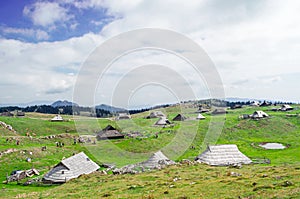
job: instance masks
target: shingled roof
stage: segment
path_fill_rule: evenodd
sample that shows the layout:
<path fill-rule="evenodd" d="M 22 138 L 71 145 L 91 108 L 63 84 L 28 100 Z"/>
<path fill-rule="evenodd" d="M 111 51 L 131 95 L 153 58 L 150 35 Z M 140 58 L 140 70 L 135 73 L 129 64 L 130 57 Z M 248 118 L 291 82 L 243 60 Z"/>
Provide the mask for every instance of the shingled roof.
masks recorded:
<path fill-rule="evenodd" d="M 141 163 L 139 165 L 144 167 L 147 168 L 154 168 L 158 167 L 162 165 L 168 165 L 175 164 L 175 162 L 166 157 L 161 151 L 157 151 L 159 152 L 154 153 L 148 160 Z"/>
<path fill-rule="evenodd" d="M 213 110 L 211 114 L 214 115 L 221 114 L 225 114 L 228 112 L 224 109 L 220 108 L 221 109 L 215 109 L 214 112 Z"/>
<path fill-rule="evenodd" d="M 162 126 L 167 125 L 172 123 L 165 117 L 163 117 L 161 118 L 153 125 L 158 126 Z"/>
<path fill-rule="evenodd" d="M 155 118 L 166 117 L 166 115 L 161 111 L 154 111 L 156 112 L 152 112 L 147 116 L 144 118 L 148 119 Z"/>
<path fill-rule="evenodd" d="M 109 130 L 107 131 L 102 131 L 98 133 L 96 137 L 98 140 L 111 139 L 117 139 L 124 138 L 124 135 L 119 132 L 116 130 Z"/>
<path fill-rule="evenodd" d="M 201 120 L 205 119 L 205 117 L 200 113 L 199 113 L 196 119 Z"/>
<path fill-rule="evenodd" d="M 185 117 L 185 116 L 181 114 L 177 114 L 173 119 L 173 121 L 183 121 L 187 119 L 187 117 Z"/>
<path fill-rule="evenodd" d="M 226 166 L 239 163 L 242 164 L 249 164 L 253 162 L 249 159 L 249 158 L 239 151 L 238 147 L 237 146 L 233 144 L 228 144 L 230 145 L 220 145 L 208 146 L 206 150 L 201 154 L 195 158 L 195 160 L 204 163 L 211 165 L 218 166 Z"/>
<path fill-rule="evenodd" d="M 269 117 L 270 116 L 266 113 L 262 111 L 256 111 L 251 115 L 249 116 L 254 119 Z"/>
<path fill-rule="evenodd" d="M 57 115 L 50 120 L 53 122 L 63 121 L 63 120 L 62 116 L 58 115 Z"/>
<path fill-rule="evenodd" d="M 58 183 L 63 183 L 71 179 L 76 178 L 83 174 L 89 174 L 99 169 L 100 167 L 87 156 L 84 152 L 80 152 L 80 153 L 63 160 L 58 164 L 43 177 L 43 181 L 45 182 Z"/>
<path fill-rule="evenodd" d="M 114 126 L 108 125 L 102 130 L 105 131 L 112 130 L 116 130 L 116 128 L 112 127 Z"/>

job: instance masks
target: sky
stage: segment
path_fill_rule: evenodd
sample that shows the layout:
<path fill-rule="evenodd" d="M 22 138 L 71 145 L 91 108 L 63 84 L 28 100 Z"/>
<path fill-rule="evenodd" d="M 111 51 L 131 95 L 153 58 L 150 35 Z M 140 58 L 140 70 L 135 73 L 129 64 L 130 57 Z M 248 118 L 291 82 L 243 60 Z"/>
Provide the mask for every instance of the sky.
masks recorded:
<path fill-rule="evenodd" d="M 292 0 L 225 0 L 191 0 L 183 1 L 169 0 L 161 1 L 133 0 L 127 1 L 113 0 L 11 0 L 9 1 L 0 1 L 0 104 L 14 104 L 39 101 L 73 100 L 74 96 L 73 90 L 81 70 L 85 63 L 97 48 L 107 41 L 124 32 L 145 28 L 154 28 L 170 30 L 183 35 L 197 43 L 207 54 L 213 63 L 223 83 L 225 97 L 232 97 L 281 100 L 299 102 L 300 96 L 299 80 L 300 76 L 300 14 L 300 2 Z M 113 73 L 124 66 L 153 64 L 153 60 L 158 64 L 162 63 L 183 77 L 182 81 L 176 81 L 176 87 L 186 90 L 184 79 L 188 82 L 197 82 L 188 86 L 194 90 L 196 99 L 209 97 L 209 88 L 205 87 L 205 80 L 188 74 L 190 66 L 163 52 L 156 53 L 150 52 L 136 52 L 113 63 L 114 71 L 109 71 L 115 75 L 106 76 L 107 86 L 98 86 L 95 91 L 94 103 L 98 104 L 115 102 L 117 106 L 129 106 L 133 107 L 178 101 L 178 95 L 165 86 L 156 82 L 142 86 L 137 86 L 131 90 L 132 94 L 124 100 L 112 100 L 111 96 L 107 94 L 108 90 L 118 92 L 117 88 L 122 81 L 135 81 L 137 77 L 125 78 L 123 73 Z M 132 72 L 141 79 L 149 79 L 149 72 L 138 73 Z M 163 78 L 157 75 L 155 79 Z M 120 97 L 117 92 L 113 95 Z M 123 105 L 120 101 L 126 101 Z"/>

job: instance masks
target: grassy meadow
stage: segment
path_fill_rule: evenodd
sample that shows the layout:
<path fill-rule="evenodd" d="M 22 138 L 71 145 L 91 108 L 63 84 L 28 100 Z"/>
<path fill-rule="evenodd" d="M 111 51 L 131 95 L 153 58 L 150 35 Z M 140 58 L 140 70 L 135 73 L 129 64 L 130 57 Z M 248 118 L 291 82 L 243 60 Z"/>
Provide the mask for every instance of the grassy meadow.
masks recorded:
<path fill-rule="evenodd" d="M 83 151 L 99 164 L 104 163 L 114 164 L 118 167 L 146 160 L 152 153 L 161 150 L 170 158 L 178 162 L 184 159 L 192 160 L 204 150 L 206 144 L 236 144 L 243 153 L 253 159 L 261 159 L 266 158 L 270 160 L 271 164 L 257 164 L 244 166 L 240 169 L 224 167 L 213 167 L 201 164 L 189 165 L 174 165 L 158 171 L 147 172 L 135 175 L 104 175 L 99 172 L 89 175 L 82 176 L 60 186 L 38 185 L 31 185 L 25 186 L 12 181 L 8 184 L 1 184 L 0 198 L 157 198 L 300 198 L 300 117 L 287 117 L 286 114 L 300 114 L 300 107 L 295 104 L 295 110 L 288 112 L 271 112 L 269 107 L 245 107 L 241 109 L 229 110 L 225 117 L 220 115 L 214 116 L 204 112 L 205 120 L 195 120 L 196 115 L 196 109 L 190 108 L 170 107 L 163 110 L 167 114 L 170 121 L 180 111 L 190 118 L 190 120 L 181 122 L 174 122 L 174 126 L 166 128 L 157 127 L 153 125 L 158 119 L 144 119 L 148 112 L 132 115 L 132 120 L 113 121 L 112 118 L 102 119 L 83 117 L 63 116 L 66 121 L 62 122 L 49 122 L 54 115 L 46 114 L 28 113 L 23 118 L 11 117 L 0 117 L 0 120 L 12 126 L 17 132 L 13 132 L 0 127 L 0 153 L 12 148 L 17 151 L 0 156 L 0 182 L 4 181 L 13 170 L 29 169 L 33 167 L 40 171 L 40 177 L 61 161 L 62 157 L 69 157 L 74 153 Z M 89 136 L 94 139 L 95 133 L 109 124 L 115 126 L 125 134 L 139 131 L 143 136 L 139 138 L 126 138 L 121 140 L 105 141 L 97 141 L 96 143 L 74 144 L 73 140 L 79 136 Z M 262 110 L 270 114 L 269 118 L 259 120 L 239 119 L 239 115 L 252 113 L 256 110 Z M 267 150 L 257 146 L 263 142 L 279 142 L 289 147 L 282 150 Z M 223 123 L 224 125 L 219 135 L 213 127 Z M 65 147 L 57 147 L 55 142 L 63 142 Z M 241 174 L 238 176 L 231 176 L 231 172 Z M 48 147 L 46 151 L 40 150 L 44 146 Z M 207 136 L 209 128 L 213 133 Z M 212 139 L 213 143 L 203 143 Z M 19 145 L 15 145 L 17 140 L 21 141 Z M 31 158 L 31 162 L 27 162 L 26 158 Z M 47 137 L 55 135 L 51 140 Z M 25 136 L 29 133 L 32 137 Z"/>

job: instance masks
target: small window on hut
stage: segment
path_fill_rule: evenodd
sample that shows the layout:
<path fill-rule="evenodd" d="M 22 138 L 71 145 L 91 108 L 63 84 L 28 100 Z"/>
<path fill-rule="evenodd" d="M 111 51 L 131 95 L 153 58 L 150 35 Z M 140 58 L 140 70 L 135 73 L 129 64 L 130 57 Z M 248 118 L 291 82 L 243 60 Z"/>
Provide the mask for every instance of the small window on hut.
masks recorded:
<path fill-rule="evenodd" d="M 64 174 L 64 171 L 60 172 L 63 174 Z"/>

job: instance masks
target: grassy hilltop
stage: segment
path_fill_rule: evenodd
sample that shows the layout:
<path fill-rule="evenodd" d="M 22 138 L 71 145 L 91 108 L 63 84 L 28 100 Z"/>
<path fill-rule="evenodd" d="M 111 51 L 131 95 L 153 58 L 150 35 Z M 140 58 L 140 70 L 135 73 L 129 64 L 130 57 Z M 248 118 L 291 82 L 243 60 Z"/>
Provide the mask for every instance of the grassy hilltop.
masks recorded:
<path fill-rule="evenodd" d="M 287 117 L 285 112 L 272 112 L 267 110 L 271 107 L 258 108 L 247 107 L 240 109 L 230 110 L 226 117 L 224 126 L 220 135 L 217 140 L 217 144 L 236 144 L 243 153 L 251 158 L 267 158 L 271 160 L 271 164 L 247 165 L 240 169 L 221 167 L 213 167 L 206 165 L 175 165 L 159 171 L 155 171 L 134 175 L 105 175 L 98 173 L 80 177 L 60 186 L 38 186 L 34 185 L 24 186 L 15 182 L 1 185 L 0 198 L 139 198 L 292 198 L 300 198 L 300 117 Z M 16 133 L 0 127 L 0 151 L 2 152 L 8 149 L 16 149 L 17 151 L 7 154 L 3 154 L 0 158 L 0 181 L 5 181 L 7 173 L 16 170 L 35 168 L 41 172 L 41 176 L 47 172 L 64 157 L 68 157 L 75 153 L 83 151 L 99 164 L 104 163 L 112 163 L 119 167 L 129 164 L 140 162 L 147 159 L 150 154 L 160 149 L 172 159 L 176 161 L 194 158 L 205 149 L 204 139 L 210 126 L 213 128 L 219 120 L 224 122 L 223 116 L 213 116 L 204 113 L 206 120 L 191 120 L 182 122 L 175 122 L 175 127 L 161 128 L 153 126 L 157 119 L 143 119 L 148 113 L 141 113 L 132 116 L 132 120 L 114 121 L 110 119 L 101 119 L 81 117 L 62 116 L 68 121 L 62 122 L 49 122 L 53 115 L 29 113 L 24 118 L 8 117 L 0 117 L 0 120 L 12 126 L 16 131 Z M 127 138 L 122 140 L 106 141 L 98 141 L 94 144 L 73 144 L 74 137 L 83 136 L 94 136 L 96 132 L 108 124 L 116 126 L 125 134 L 137 131 L 143 134 L 143 138 Z M 245 120 L 239 119 L 239 115 L 252 113 L 256 110 L 264 110 L 272 117 L 260 120 Z M 257 146 L 262 142 L 280 142 L 290 147 L 283 150 L 266 150 Z M 179 107 L 171 107 L 164 109 L 170 120 L 180 111 Z M 185 108 L 180 110 L 191 119 L 196 117 L 195 109 Z M 184 142 L 188 142 L 192 142 L 187 149 L 183 154 L 176 154 L 176 147 L 182 148 Z M 300 114 L 300 109 L 295 105 L 295 109 L 288 114 Z M 57 147 L 55 142 L 63 142 L 65 147 Z M 231 172 L 241 174 L 241 176 L 232 176 Z M 40 150 L 44 146 L 48 146 L 46 151 Z M 27 157 L 31 157 L 31 162 L 26 161 Z M 20 140 L 20 145 L 16 145 L 16 140 Z M 29 133 L 33 137 L 28 137 L 25 133 Z M 55 135 L 51 140 L 47 137 Z M 196 128 L 196 134 L 192 133 Z M 158 132 L 158 138 L 154 137 Z"/>

